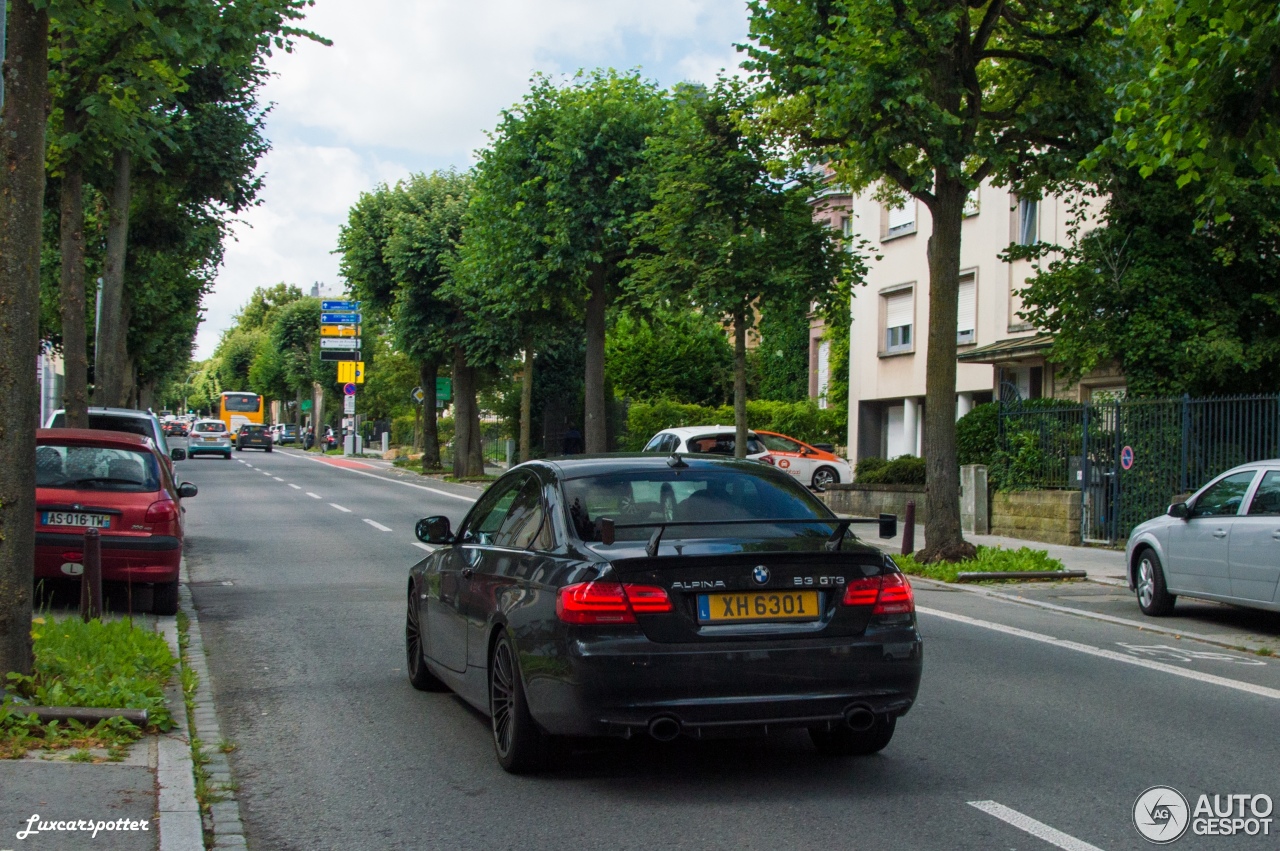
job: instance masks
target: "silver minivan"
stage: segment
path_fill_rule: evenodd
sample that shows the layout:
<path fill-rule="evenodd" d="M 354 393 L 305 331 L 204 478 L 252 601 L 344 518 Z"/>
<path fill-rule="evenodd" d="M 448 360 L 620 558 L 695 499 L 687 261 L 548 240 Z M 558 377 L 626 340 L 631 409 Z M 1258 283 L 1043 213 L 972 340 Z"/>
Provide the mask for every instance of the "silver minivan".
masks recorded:
<path fill-rule="evenodd" d="M 1171 613 L 1178 595 L 1280 612 L 1277 588 L 1280 583 L 1280 459 L 1244 464 L 1220 474 L 1185 501 L 1171 505 L 1165 515 L 1147 521 L 1133 529 L 1126 548 L 1129 583 L 1144 614 L 1155 616 Z"/>

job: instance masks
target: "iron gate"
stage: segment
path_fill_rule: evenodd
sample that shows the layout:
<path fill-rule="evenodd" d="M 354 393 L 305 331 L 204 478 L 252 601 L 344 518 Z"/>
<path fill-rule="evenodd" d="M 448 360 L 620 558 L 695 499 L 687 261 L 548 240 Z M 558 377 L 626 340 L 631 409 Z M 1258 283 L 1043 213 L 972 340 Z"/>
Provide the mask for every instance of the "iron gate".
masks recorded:
<path fill-rule="evenodd" d="M 1280 394 L 1199 399 L 1139 399 L 1093 404 L 1030 408 L 1016 399 L 1002 398 L 999 418 L 1000 450 L 1011 486 L 1021 488 L 1080 488 L 1083 540 L 1110 543 L 1126 539 L 1132 527 L 1163 512 L 1175 496 L 1191 493 L 1219 473 L 1241 463 L 1280 456 Z"/>

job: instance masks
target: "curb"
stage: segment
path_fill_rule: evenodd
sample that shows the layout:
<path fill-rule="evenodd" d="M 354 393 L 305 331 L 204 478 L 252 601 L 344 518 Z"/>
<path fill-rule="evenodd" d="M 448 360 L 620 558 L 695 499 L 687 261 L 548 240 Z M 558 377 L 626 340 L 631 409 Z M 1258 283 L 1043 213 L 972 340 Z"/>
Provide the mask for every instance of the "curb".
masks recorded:
<path fill-rule="evenodd" d="M 974 582 L 1008 580 L 1021 580 L 1038 581 L 1068 579 L 1082 579 L 1087 578 L 1087 572 L 1079 570 L 1062 570 L 1060 571 L 1029 571 L 1007 572 L 958 572 L 957 577 L 957 582 Z"/>
<path fill-rule="evenodd" d="M 198 616 L 190 591 L 185 558 L 182 563 L 182 583 L 180 587 L 181 608 L 188 616 L 188 655 L 191 668 L 198 678 L 198 685 L 193 700 L 194 735 L 206 746 L 215 746 L 208 754 L 207 770 L 209 784 L 222 800 L 211 805 L 211 834 L 215 848 L 243 849 L 247 847 L 239 806 L 234 794 L 228 755 L 215 748 L 222 738 L 216 712 L 212 689 Z M 162 846 L 161 851 L 169 851 Z"/>
<path fill-rule="evenodd" d="M 204 851 L 203 831 L 199 807 L 195 793 L 194 767 L 191 756 L 189 731 L 180 674 L 170 681 L 166 689 L 167 701 L 175 719 L 175 729 L 159 737 L 157 770 L 159 851 Z M 174 656 L 180 659 L 177 623 L 174 616 L 157 617 L 157 627 L 166 639 Z"/>

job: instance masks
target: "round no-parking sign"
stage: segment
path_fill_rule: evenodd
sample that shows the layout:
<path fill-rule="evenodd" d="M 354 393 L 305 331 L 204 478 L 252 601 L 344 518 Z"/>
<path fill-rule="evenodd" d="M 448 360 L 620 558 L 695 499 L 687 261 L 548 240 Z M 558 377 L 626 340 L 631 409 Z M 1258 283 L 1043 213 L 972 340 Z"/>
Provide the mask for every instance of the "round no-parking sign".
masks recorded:
<path fill-rule="evenodd" d="M 1121 451 L 1120 458 L 1121 467 L 1126 471 L 1132 468 L 1134 461 L 1134 449 L 1130 446 L 1124 446 Z"/>

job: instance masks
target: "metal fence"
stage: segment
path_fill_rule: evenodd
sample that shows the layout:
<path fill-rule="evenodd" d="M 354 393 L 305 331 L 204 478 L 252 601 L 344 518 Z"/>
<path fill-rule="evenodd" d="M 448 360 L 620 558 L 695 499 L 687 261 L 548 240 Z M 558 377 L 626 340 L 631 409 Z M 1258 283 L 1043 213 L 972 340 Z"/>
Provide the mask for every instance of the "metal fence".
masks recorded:
<path fill-rule="evenodd" d="M 1017 488 L 1080 488 L 1082 503 L 1082 537 L 1087 541 L 1113 542 L 1125 539 L 1135 525 L 1163 512 L 1175 495 L 1187 494 L 1225 470 L 1244 462 L 1280 456 L 1280 394 L 1199 399 L 1140 399 L 1091 404 L 1035 408 L 1014 400 L 1002 399 L 999 417 L 1000 465 L 1006 482 Z"/>

